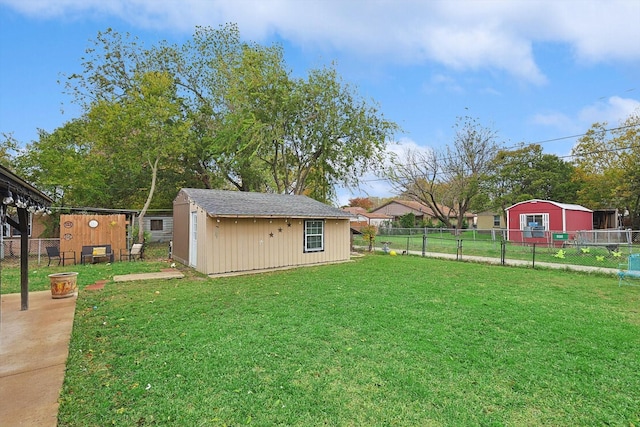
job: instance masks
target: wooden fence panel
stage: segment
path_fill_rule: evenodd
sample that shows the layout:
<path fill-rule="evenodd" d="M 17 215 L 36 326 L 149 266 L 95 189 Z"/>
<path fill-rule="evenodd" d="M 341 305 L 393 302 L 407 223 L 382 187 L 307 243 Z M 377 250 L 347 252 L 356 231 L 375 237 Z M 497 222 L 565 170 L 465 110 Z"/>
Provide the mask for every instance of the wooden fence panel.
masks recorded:
<path fill-rule="evenodd" d="M 82 250 L 82 246 L 95 245 L 111 245 L 114 256 L 114 260 L 118 261 L 121 249 L 126 249 L 126 234 L 128 222 L 125 215 L 121 214 L 102 215 L 94 214 L 71 214 L 60 216 L 60 251 L 76 251 L 76 262 L 80 262 L 80 255 Z"/>

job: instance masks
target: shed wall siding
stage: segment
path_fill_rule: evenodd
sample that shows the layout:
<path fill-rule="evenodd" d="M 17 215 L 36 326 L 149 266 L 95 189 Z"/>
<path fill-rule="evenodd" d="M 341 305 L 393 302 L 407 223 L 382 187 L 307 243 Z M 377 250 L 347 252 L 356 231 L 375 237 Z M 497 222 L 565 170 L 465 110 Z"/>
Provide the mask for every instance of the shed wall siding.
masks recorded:
<path fill-rule="evenodd" d="M 196 269 L 204 274 L 217 274 L 287 267 L 342 261 L 350 258 L 349 220 L 325 220 L 324 239 L 324 251 L 304 253 L 304 219 L 241 219 L 219 218 L 208 218 L 206 222 L 206 231 L 200 233 L 206 243 L 201 251 L 206 253 L 206 267 Z"/>
<path fill-rule="evenodd" d="M 568 211 L 567 214 L 568 218 L 567 223 L 567 231 L 572 231 L 593 230 L 593 212 L 573 211 Z"/>
<path fill-rule="evenodd" d="M 564 231 L 565 226 L 563 216 L 565 213 L 562 208 L 554 207 L 548 209 L 549 217 L 549 230 L 553 230 Z"/>

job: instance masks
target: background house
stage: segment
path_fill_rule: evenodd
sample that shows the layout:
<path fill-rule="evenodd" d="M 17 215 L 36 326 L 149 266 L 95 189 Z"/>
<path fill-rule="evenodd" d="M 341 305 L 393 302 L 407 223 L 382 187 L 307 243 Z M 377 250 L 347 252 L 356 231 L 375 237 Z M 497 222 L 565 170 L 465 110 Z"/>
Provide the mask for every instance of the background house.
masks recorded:
<path fill-rule="evenodd" d="M 369 226 L 381 227 L 390 224 L 394 217 L 381 213 L 369 212 L 365 209 L 361 207 L 347 207 L 342 209 L 353 216 L 351 219 L 351 228 L 355 230 L 360 230 L 362 227 Z"/>
<path fill-rule="evenodd" d="M 150 242 L 169 242 L 173 237 L 173 213 L 169 210 L 167 211 L 158 211 L 148 212 L 143 219 L 143 229 L 150 234 Z"/>
<path fill-rule="evenodd" d="M 304 196 L 300 196 L 186 188 L 180 191 L 174 201 L 173 216 L 174 220 L 173 249 L 173 258 L 207 275 L 267 270 L 279 268 L 347 261 L 350 257 L 350 213 L 324 204 Z"/>
<path fill-rule="evenodd" d="M 40 213 L 34 213 L 28 212 L 27 233 L 30 238 L 43 238 L 48 227 L 50 227 L 49 223 L 51 222 L 51 216 Z M 6 242 L 7 240 L 14 239 L 19 240 L 21 235 L 20 231 L 15 227 L 11 226 L 9 222 L 4 222 L 2 225 L 2 235 Z M 6 215 L 11 218 L 14 222 L 18 222 L 17 212 L 12 214 Z"/>
<path fill-rule="evenodd" d="M 518 203 L 506 208 L 507 216 L 507 240 L 517 242 L 545 243 L 551 241 L 551 233 L 568 233 L 568 239 L 574 239 L 576 231 L 593 230 L 593 211 L 580 205 L 560 203 L 546 200 L 533 199 Z"/>
<path fill-rule="evenodd" d="M 436 225 L 438 221 L 432 209 L 422 203 L 415 201 L 396 199 L 386 203 L 370 212 L 373 214 L 382 214 L 392 217 L 393 221 L 397 221 L 406 214 L 411 213 L 415 216 L 416 222 L 416 226 L 420 226 L 421 223 L 431 221 Z M 443 213 L 447 214 L 453 224 L 457 223 L 457 214 L 451 209 L 444 206 L 438 206 Z M 468 213 L 465 217 L 468 226 L 473 225 L 474 214 Z"/>
<path fill-rule="evenodd" d="M 503 215 L 500 214 L 493 211 L 484 211 L 476 214 L 475 225 L 478 230 L 505 229 L 506 227 L 506 223 Z"/>

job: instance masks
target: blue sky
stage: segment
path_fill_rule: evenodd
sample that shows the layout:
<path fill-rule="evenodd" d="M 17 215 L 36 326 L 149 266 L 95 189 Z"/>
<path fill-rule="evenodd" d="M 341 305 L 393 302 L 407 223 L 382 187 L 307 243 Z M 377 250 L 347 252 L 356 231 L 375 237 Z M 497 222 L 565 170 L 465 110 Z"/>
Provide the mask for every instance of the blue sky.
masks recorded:
<path fill-rule="evenodd" d="M 237 23 L 244 39 L 265 44 L 279 42 L 284 46 L 287 64 L 296 76 L 334 62 L 340 75 L 364 97 L 375 100 L 386 117 L 397 122 L 403 129 L 390 149 L 399 153 L 406 148 L 441 148 L 452 143 L 452 128 L 458 116 L 471 115 L 498 132 L 502 144 L 541 143 L 546 153 L 568 155 L 576 139 L 570 137 L 584 133 L 594 122 L 607 122 L 613 128 L 640 107 L 640 0 L 522 0 L 518 1 L 446 0 L 129 0 L 0 0 L 0 130 L 25 143 L 37 139 L 37 128 L 50 132 L 80 114 L 57 82 L 62 75 L 79 71 L 83 53 L 97 33 L 110 27 L 122 33 L 129 32 L 149 45 L 159 40 L 179 43 L 192 36 L 195 26 L 216 26 L 229 22 Z M 339 190 L 341 204 L 355 196 L 390 196 L 389 187 L 382 181 L 370 180 L 355 193 Z"/>

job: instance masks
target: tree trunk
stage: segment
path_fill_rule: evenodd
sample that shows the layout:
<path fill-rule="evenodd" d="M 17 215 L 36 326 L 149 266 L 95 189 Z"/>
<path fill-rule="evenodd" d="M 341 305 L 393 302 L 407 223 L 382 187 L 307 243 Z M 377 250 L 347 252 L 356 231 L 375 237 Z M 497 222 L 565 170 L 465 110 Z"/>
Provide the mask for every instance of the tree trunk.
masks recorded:
<path fill-rule="evenodd" d="M 156 158 L 153 164 L 149 160 L 149 165 L 151 166 L 152 174 L 152 180 L 147 199 L 142 209 L 138 218 L 138 243 L 144 244 L 144 230 L 143 223 L 144 217 L 150 205 L 155 189 L 156 183 L 159 158 Z"/>

